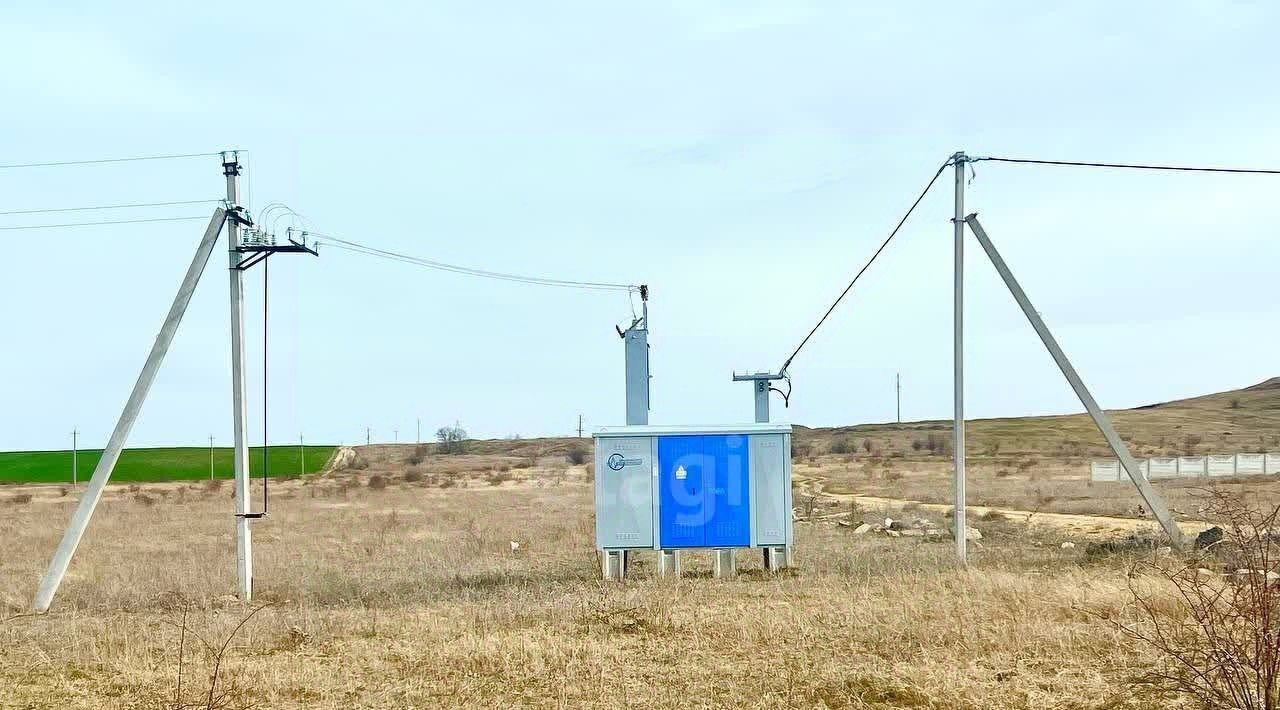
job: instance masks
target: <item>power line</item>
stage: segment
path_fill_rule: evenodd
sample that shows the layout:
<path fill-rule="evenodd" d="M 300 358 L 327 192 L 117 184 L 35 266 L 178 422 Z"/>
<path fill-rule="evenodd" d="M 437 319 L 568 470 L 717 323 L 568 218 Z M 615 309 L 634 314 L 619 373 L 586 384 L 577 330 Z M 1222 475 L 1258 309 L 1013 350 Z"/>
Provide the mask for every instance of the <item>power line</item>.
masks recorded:
<path fill-rule="evenodd" d="M 522 275 L 471 268 L 408 255 L 378 248 L 320 233 L 306 232 L 306 234 L 316 237 L 328 246 L 348 251 L 458 274 L 536 285 L 594 290 L 631 291 L 640 287 L 631 284 L 604 282 L 580 281 Z"/>
<path fill-rule="evenodd" d="M 1223 173 L 1280 175 L 1280 169 L 1256 169 L 1165 165 L 1114 163 L 1050 160 L 997 157 L 977 157 L 968 159 L 970 163 L 986 161 L 1023 164 L 1087 167 L 1165 171 Z"/>
<path fill-rule="evenodd" d="M 949 160 L 941 164 L 935 173 L 884 241 L 857 273 L 841 293 L 787 359 L 779 371 L 785 373 L 794 359 L 811 338 L 827 319 L 843 299 L 894 238 L 911 215 L 932 187 L 945 168 L 953 163 Z"/>
<path fill-rule="evenodd" d="M 26 225 L 14 226 L 0 226 L 0 230 L 8 231 L 13 230 L 28 230 L 108 225 L 133 224 L 142 223 L 197 220 L 208 219 L 204 216 L 191 216 L 189 217 L 173 217 L 102 221 L 55 224 Z"/>
<path fill-rule="evenodd" d="M 0 169 L 8 169 L 63 166 L 99 164 L 156 160 L 220 156 L 218 152 L 210 153 L 178 154 L 138 156 L 115 158 L 78 160 L 49 162 L 0 165 Z"/>
<path fill-rule="evenodd" d="M 14 215 L 86 211 L 153 207 L 215 203 L 224 201 L 220 199 L 210 199 L 206 200 L 193 200 L 141 203 L 134 203 L 107 205 L 52 208 L 0 211 L 0 215 Z"/>

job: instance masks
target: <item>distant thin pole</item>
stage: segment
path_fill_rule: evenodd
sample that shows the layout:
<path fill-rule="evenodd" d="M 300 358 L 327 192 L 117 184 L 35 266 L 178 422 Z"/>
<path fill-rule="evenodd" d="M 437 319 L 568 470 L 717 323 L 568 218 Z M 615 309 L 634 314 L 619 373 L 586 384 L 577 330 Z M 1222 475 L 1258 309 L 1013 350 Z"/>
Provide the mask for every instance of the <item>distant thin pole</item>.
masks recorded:
<path fill-rule="evenodd" d="M 901 390 L 900 373 L 896 373 L 896 415 L 897 423 L 901 424 L 902 420 L 901 415 Z"/>
<path fill-rule="evenodd" d="M 371 428 L 366 426 L 366 446 L 371 445 Z"/>
<path fill-rule="evenodd" d="M 419 417 L 416 421 L 416 444 L 421 444 L 421 418 Z"/>
<path fill-rule="evenodd" d="M 393 429 L 393 441 L 394 443 L 398 443 L 398 429 Z"/>
<path fill-rule="evenodd" d="M 78 486 L 78 431 L 73 428 L 73 465 L 72 469 L 73 487 Z"/>
<path fill-rule="evenodd" d="M 303 434 L 300 431 L 299 438 L 300 466 L 299 471 L 300 476 L 305 474 L 305 450 Z"/>
<path fill-rule="evenodd" d="M 210 480 L 214 480 L 214 474 L 215 470 L 214 463 L 215 459 L 214 454 L 214 439 L 213 435 L 209 435 L 210 469 Z"/>
<path fill-rule="evenodd" d="M 583 438 L 583 418 L 582 414 L 578 414 L 578 425 L 577 429 L 578 433 L 578 438 Z"/>

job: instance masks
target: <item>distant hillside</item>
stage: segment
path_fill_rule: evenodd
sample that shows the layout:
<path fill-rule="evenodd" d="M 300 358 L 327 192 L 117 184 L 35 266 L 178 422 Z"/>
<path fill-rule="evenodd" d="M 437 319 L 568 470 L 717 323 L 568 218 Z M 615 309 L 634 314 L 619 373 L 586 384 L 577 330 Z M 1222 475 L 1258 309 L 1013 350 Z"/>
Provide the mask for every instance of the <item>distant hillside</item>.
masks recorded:
<path fill-rule="evenodd" d="M 1138 456 L 1220 452 L 1280 450 L 1280 377 L 1242 389 L 1141 406 L 1133 409 L 1109 411 L 1117 429 Z M 1081 414 L 969 420 L 966 428 L 967 445 L 970 455 L 1012 455 L 1022 453 L 1065 458 L 1111 455 L 1088 415 Z M 825 428 L 795 427 L 795 447 L 818 455 L 836 449 L 860 449 L 866 441 L 883 453 L 898 451 L 911 456 L 950 456 L 951 423 L 948 419 L 897 424 L 887 423 Z M 472 440 L 469 450 L 471 454 L 516 457 L 561 456 L 578 447 L 590 448 L 590 439 L 558 438 Z"/>
<path fill-rule="evenodd" d="M 1108 411 L 1118 431 L 1138 456 L 1194 453 L 1280 450 L 1280 378 L 1272 378 L 1261 383 L 1240 389 L 1138 407 L 1133 409 Z M 1074 457 L 1110 455 L 1104 441 L 1087 415 L 1082 414 L 970 420 L 966 427 L 967 448 L 971 454 L 994 454 L 1037 453 L 1050 456 Z M 851 441 L 856 448 L 866 438 L 884 450 L 923 451 L 932 443 L 950 447 L 951 421 L 943 420 L 892 424 L 875 424 L 833 428 L 797 428 L 796 444 L 811 446 L 818 453 Z"/>

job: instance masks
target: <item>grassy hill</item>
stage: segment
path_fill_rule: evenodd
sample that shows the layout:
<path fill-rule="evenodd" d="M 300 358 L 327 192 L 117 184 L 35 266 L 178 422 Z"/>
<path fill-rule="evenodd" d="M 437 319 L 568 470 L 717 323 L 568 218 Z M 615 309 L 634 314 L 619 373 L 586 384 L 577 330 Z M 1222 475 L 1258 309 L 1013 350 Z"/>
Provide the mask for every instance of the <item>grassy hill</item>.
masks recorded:
<path fill-rule="evenodd" d="M 112 476 L 112 482 L 140 482 L 206 479 L 210 477 L 210 449 L 206 447 L 176 447 L 168 448 L 125 449 Z M 0 483 L 70 483 L 72 475 L 72 451 L 0 452 Z M 304 452 L 297 446 L 274 446 L 269 448 L 270 475 L 285 476 L 321 471 L 334 452 L 334 446 L 306 446 Z M 233 478 L 233 456 L 231 447 L 213 449 L 213 475 L 218 478 Z M 83 483 L 89 479 L 101 455 L 101 450 L 81 450 L 78 454 L 79 481 Z M 252 475 L 259 476 L 263 469 L 262 447 L 249 450 Z"/>
<path fill-rule="evenodd" d="M 1108 410 L 1114 425 L 1136 456 L 1276 451 L 1280 449 L 1280 378 L 1273 379 L 1241 389 L 1122 410 Z M 1074 458 L 1112 455 L 1088 414 L 1081 414 L 969 420 L 966 427 L 966 447 L 970 455 L 1006 455 L 1029 454 L 1061 458 Z M 844 448 L 859 450 L 867 440 L 882 452 L 912 454 L 949 453 L 952 424 L 949 419 L 898 424 L 874 424 L 834 428 L 796 428 L 795 447 L 811 447 L 814 454 Z"/>

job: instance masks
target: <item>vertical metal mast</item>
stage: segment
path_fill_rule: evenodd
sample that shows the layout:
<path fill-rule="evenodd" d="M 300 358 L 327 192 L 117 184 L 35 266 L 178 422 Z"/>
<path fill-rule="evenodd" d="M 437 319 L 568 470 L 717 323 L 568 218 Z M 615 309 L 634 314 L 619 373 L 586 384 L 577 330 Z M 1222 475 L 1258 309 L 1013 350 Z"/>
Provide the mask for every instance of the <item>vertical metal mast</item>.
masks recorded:
<path fill-rule="evenodd" d="M 239 267 L 242 259 L 240 225 L 234 216 L 227 221 L 230 291 L 233 429 L 234 489 L 236 518 L 237 564 L 238 588 L 241 600 L 247 602 L 252 599 L 252 548 L 249 513 L 249 460 L 247 444 L 247 398 L 244 335 L 244 300 L 242 271 Z M 239 177 L 241 171 L 237 151 L 223 153 L 223 166 L 226 179 L 226 199 L 230 210 L 239 208 Z"/>
<path fill-rule="evenodd" d="M 954 324 L 953 347 L 954 369 L 953 473 L 954 501 L 953 525 L 957 556 L 962 565 L 967 565 L 966 475 L 965 466 L 966 461 L 964 411 L 964 349 L 963 328 L 964 306 L 964 234 L 965 224 L 964 201 L 964 170 L 967 157 L 964 152 L 957 152 L 951 157 L 954 165 L 955 188 L 953 224 L 954 236 Z"/>
<path fill-rule="evenodd" d="M 626 425 L 643 425 L 648 424 L 650 384 L 650 370 L 648 336 L 649 328 L 647 299 L 648 295 L 648 287 L 642 284 L 640 291 L 642 302 L 642 313 L 640 318 L 633 319 L 631 325 L 624 331 L 619 328 L 618 333 L 624 341 L 625 355 L 625 365 Z"/>

